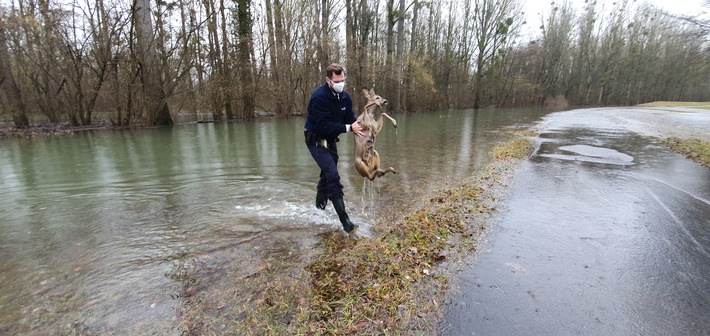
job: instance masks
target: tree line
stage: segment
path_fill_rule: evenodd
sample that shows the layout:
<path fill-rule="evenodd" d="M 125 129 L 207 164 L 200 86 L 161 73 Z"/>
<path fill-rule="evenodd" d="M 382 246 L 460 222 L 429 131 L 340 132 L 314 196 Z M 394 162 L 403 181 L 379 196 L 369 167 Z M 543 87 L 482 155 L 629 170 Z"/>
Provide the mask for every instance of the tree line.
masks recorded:
<path fill-rule="evenodd" d="M 171 125 L 179 115 L 214 120 L 250 119 L 261 113 L 285 116 L 304 113 L 311 91 L 323 82 L 323 70 L 330 62 L 342 62 L 348 69 L 347 85 L 357 105 L 361 106 L 360 88 L 373 88 L 390 100 L 393 111 L 424 111 L 448 108 L 514 107 L 569 104 L 576 106 L 629 105 L 656 100 L 710 100 L 710 49 L 707 20 L 697 14 L 677 18 L 647 4 L 624 0 L 611 4 L 590 0 L 578 9 L 568 0 L 553 3 L 535 22 L 526 22 L 522 0 L 314 0 L 13 0 L 0 6 L 0 115 L 19 129 L 29 127 L 33 120 L 82 126 L 106 123 L 115 126 L 147 125 L 154 126 Z"/>

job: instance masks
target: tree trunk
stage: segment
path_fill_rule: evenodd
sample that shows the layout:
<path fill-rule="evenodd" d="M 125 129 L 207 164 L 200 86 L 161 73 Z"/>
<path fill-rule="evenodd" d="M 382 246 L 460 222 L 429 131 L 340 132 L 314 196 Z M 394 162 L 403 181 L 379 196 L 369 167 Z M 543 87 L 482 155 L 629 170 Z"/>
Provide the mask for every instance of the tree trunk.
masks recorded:
<path fill-rule="evenodd" d="M 24 129 L 29 127 L 29 122 L 25 110 L 25 106 L 22 100 L 21 92 L 17 86 L 13 76 L 10 61 L 7 42 L 5 34 L 4 23 L 0 21 L 0 87 L 5 94 L 9 104 L 9 108 L 16 128 Z"/>
<path fill-rule="evenodd" d="M 273 15 L 273 11 L 272 7 L 271 0 L 265 0 L 265 5 L 268 39 L 267 37 L 270 62 L 270 72 L 271 77 L 274 81 L 278 82 L 279 74 L 277 70 L 277 55 L 276 50 L 277 46 L 274 38 L 275 34 Z"/>
<path fill-rule="evenodd" d="M 252 74 L 252 62 L 251 58 L 253 45 L 252 40 L 252 27 L 253 23 L 250 8 L 250 0 L 236 0 L 237 10 L 237 26 L 239 42 L 238 52 L 239 64 L 240 82 L 242 86 L 242 110 L 240 116 L 243 119 L 250 119 L 254 117 L 255 107 L 255 92 Z"/>
<path fill-rule="evenodd" d="M 474 89 L 474 95 L 473 108 L 476 109 L 480 108 L 481 97 L 483 81 L 483 70 L 484 72 L 483 63 L 483 56 L 482 54 L 478 56 L 475 76 Z"/>
<path fill-rule="evenodd" d="M 391 101 L 395 101 L 394 93 L 396 84 L 395 79 L 395 45 L 394 28 L 400 14 L 395 12 L 394 5 L 394 0 L 387 0 L 387 20 L 386 43 L 386 50 L 385 69 L 384 73 L 386 77 L 385 88 L 381 94 L 386 97 Z"/>
<path fill-rule="evenodd" d="M 145 99 L 145 105 L 147 116 L 147 124 L 154 126 L 168 126 L 173 124 L 173 120 L 171 116 L 163 86 L 153 31 L 154 33 L 154 28 L 152 24 L 152 14 L 150 4 L 150 0 L 135 0 L 133 13 L 135 22 L 136 37 L 137 57 L 141 71 L 141 77 Z"/>
<path fill-rule="evenodd" d="M 347 67 L 355 67 L 356 52 L 355 41 L 356 41 L 355 30 L 355 15 L 353 6 L 353 2 L 358 0 L 346 0 L 346 59 L 346 63 Z M 353 88 L 358 88 L 359 84 L 356 80 L 355 75 L 351 80 Z M 360 105 L 357 100 L 353 96 L 354 105 L 358 106 L 358 110 L 360 110 Z"/>
<path fill-rule="evenodd" d="M 318 49 L 319 61 L 321 69 L 325 69 L 330 63 L 329 38 L 329 27 L 330 9 L 328 4 L 328 0 L 321 0 L 320 10 L 321 12 L 321 21 L 320 30 L 319 34 L 320 38 Z"/>
<path fill-rule="evenodd" d="M 224 0 L 220 0 L 220 6 L 222 38 L 222 59 L 220 71 L 220 75 L 221 83 L 220 88 L 223 93 L 222 97 L 224 100 L 226 119 L 229 120 L 234 119 L 234 113 L 232 103 L 233 96 L 232 93 L 232 84 L 230 67 L 231 65 L 229 49 L 229 40 L 227 37 L 227 23 L 226 12 L 224 4 Z"/>
<path fill-rule="evenodd" d="M 402 108 L 402 70 L 404 66 L 404 21 L 406 5 L 405 4 L 405 0 L 400 0 L 399 14 L 400 16 L 398 23 L 397 42 L 397 49 L 396 54 L 397 58 L 396 65 L 395 92 L 394 100 L 395 100 L 394 112 L 401 112 Z"/>
<path fill-rule="evenodd" d="M 369 36 L 374 24 L 374 13 L 368 9 L 368 3 L 364 0 L 346 0 L 346 21 L 347 57 L 348 77 L 351 85 L 355 90 L 350 92 L 353 97 L 354 104 L 357 104 L 357 110 L 362 110 L 363 104 L 362 99 L 357 99 L 359 96 L 358 89 L 368 86 L 371 82 L 367 72 L 371 71 L 368 67 L 368 54 Z"/>
<path fill-rule="evenodd" d="M 275 43 L 277 59 L 277 68 L 275 71 L 279 73 L 278 77 L 277 86 L 279 93 L 277 97 L 277 102 L 278 114 L 282 116 L 288 115 L 293 107 L 294 101 L 293 87 L 291 85 L 292 74 L 291 43 L 290 33 L 287 27 L 284 27 L 288 15 L 284 11 L 288 8 L 284 8 L 284 2 L 281 0 L 274 0 L 273 6 L 274 14 L 275 36 Z M 249 34 L 249 41 L 251 41 L 251 34 Z M 251 32 L 251 24 L 249 28 Z"/>
<path fill-rule="evenodd" d="M 481 107 L 483 90 L 486 85 L 484 82 L 484 76 L 489 70 L 491 64 L 495 59 L 507 36 L 510 28 L 514 21 L 513 17 L 520 14 L 516 12 L 515 0 L 476 0 L 474 11 L 476 16 L 472 22 L 473 35 L 476 41 L 477 49 L 477 62 L 476 67 L 473 108 L 477 108 Z"/>
<path fill-rule="evenodd" d="M 412 5 L 413 9 L 411 24 L 410 48 L 410 55 L 414 55 L 414 54 L 417 49 L 417 40 L 422 38 L 418 36 L 419 32 L 417 28 L 419 16 L 419 9 L 420 5 L 418 0 L 414 0 Z"/>
<path fill-rule="evenodd" d="M 283 40 L 282 36 L 283 34 L 281 24 L 276 24 L 275 20 L 281 20 L 280 8 L 275 8 L 272 5 L 271 0 L 265 0 L 265 8 L 267 19 L 267 26 L 270 62 L 270 69 L 269 73 L 271 77 L 272 81 L 275 85 L 275 91 L 277 92 L 281 91 L 281 81 L 284 76 L 281 76 L 280 71 L 280 67 L 281 61 L 280 56 L 283 54 L 281 41 Z M 277 96 L 274 102 L 275 104 L 275 113 L 278 115 L 282 115 L 286 114 L 287 109 L 282 98 Z M 275 39 L 277 35 L 279 39 Z M 276 5 L 279 5 L 277 0 Z"/>
<path fill-rule="evenodd" d="M 349 85 L 355 89 L 350 92 L 357 111 L 362 110 L 363 103 L 357 98 L 359 95 L 356 89 L 363 88 L 367 84 L 363 84 L 361 63 L 362 59 L 361 54 L 361 48 L 359 39 L 360 27 L 360 22 L 367 20 L 363 15 L 358 4 L 359 0 L 346 0 L 346 62 L 348 70 L 348 75 Z"/>
<path fill-rule="evenodd" d="M 188 14 L 185 2 L 181 2 L 179 6 L 180 10 L 181 25 L 180 28 L 180 35 L 184 36 L 182 48 L 189 54 L 192 60 L 191 68 L 196 68 L 195 64 L 200 61 L 197 55 L 197 51 L 191 48 L 191 38 L 188 38 L 192 32 L 189 33 L 187 24 L 190 23 L 190 32 L 194 26 L 193 26 Z M 187 89 L 185 103 L 192 119 L 197 120 L 197 102 L 194 85 L 192 78 L 192 76 L 185 76 L 182 84 L 185 85 Z"/>
<path fill-rule="evenodd" d="M 218 32 L 217 21 L 218 14 L 215 5 L 215 0 L 202 0 L 206 13 L 208 53 L 208 61 L 211 72 L 207 85 L 207 92 L 212 110 L 212 119 L 216 121 L 223 119 L 224 95 L 223 96 L 222 69 L 223 71 L 220 43 L 220 36 Z"/>
<path fill-rule="evenodd" d="M 414 66 L 414 62 L 417 58 L 416 50 L 418 50 L 417 41 L 423 37 L 418 36 L 419 32 L 418 30 L 419 8 L 420 6 L 418 0 L 414 0 L 412 4 L 413 8 L 411 23 L 411 32 L 409 50 L 407 57 L 407 69 L 405 73 L 407 74 L 403 82 L 403 92 L 404 92 L 401 104 L 406 104 L 402 109 L 406 111 L 411 109 L 410 95 L 412 90 L 412 86 Z"/>

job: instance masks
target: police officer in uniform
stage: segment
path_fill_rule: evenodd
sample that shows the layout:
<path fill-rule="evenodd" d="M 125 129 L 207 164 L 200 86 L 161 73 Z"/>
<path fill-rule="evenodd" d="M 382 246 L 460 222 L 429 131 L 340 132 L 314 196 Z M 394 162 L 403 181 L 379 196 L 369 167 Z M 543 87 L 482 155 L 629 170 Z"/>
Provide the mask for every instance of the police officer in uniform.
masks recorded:
<path fill-rule="evenodd" d="M 320 168 L 320 178 L 317 186 L 316 207 L 323 210 L 327 207 L 328 198 L 330 199 L 346 232 L 352 234 L 357 230 L 358 225 L 352 223 L 346 212 L 343 197 L 343 188 L 337 168 L 338 155 L 337 146 L 338 137 L 341 133 L 354 132 L 357 136 L 362 136 L 362 127 L 356 119 L 351 98 L 344 90 L 346 75 L 345 69 L 341 64 L 333 63 L 327 67 L 326 72 L 325 83 L 316 89 L 312 94 L 307 109 L 307 117 L 304 129 L 306 144 L 312 156 Z"/>

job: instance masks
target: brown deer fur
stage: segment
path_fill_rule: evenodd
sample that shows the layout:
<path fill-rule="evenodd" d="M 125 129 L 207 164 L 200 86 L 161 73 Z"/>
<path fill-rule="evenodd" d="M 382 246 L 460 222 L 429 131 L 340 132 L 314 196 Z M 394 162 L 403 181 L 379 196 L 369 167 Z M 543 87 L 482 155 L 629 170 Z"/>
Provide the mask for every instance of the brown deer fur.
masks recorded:
<path fill-rule="evenodd" d="M 357 171 L 364 177 L 368 178 L 371 181 L 378 177 L 382 176 L 389 172 L 396 173 L 394 167 L 389 167 L 384 170 L 380 169 L 380 157 L 375 148 L 376 137 L 383 125 L 384 121 L 383 117 L 389 119 L 396 128 L 397 121 L 382 111 L 376 120 L 375 112 L 383 107 L 388 101 L 375 93 L 373 89 L 368 91 L 363 89 L 363 94 L 368 101 L 364 108 L 364 110 L 357 118 L 363 128 L 363 136 L 355 135 L 355 162 Z"/>

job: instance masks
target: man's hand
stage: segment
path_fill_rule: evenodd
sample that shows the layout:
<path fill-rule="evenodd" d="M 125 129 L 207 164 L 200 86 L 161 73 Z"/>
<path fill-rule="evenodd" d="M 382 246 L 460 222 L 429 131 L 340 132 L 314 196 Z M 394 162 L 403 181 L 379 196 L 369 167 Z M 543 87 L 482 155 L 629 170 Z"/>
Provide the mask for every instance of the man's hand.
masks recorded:
<path fill-rule="evenodd" d="M 351 129 L 353 132 L 355 134 L 359 136 L 364 136 L 363 132 L 364 128 L 361 126 L 360 121 L 362 121 L 358 119 L 352 124 L 351 125 Z"/>

